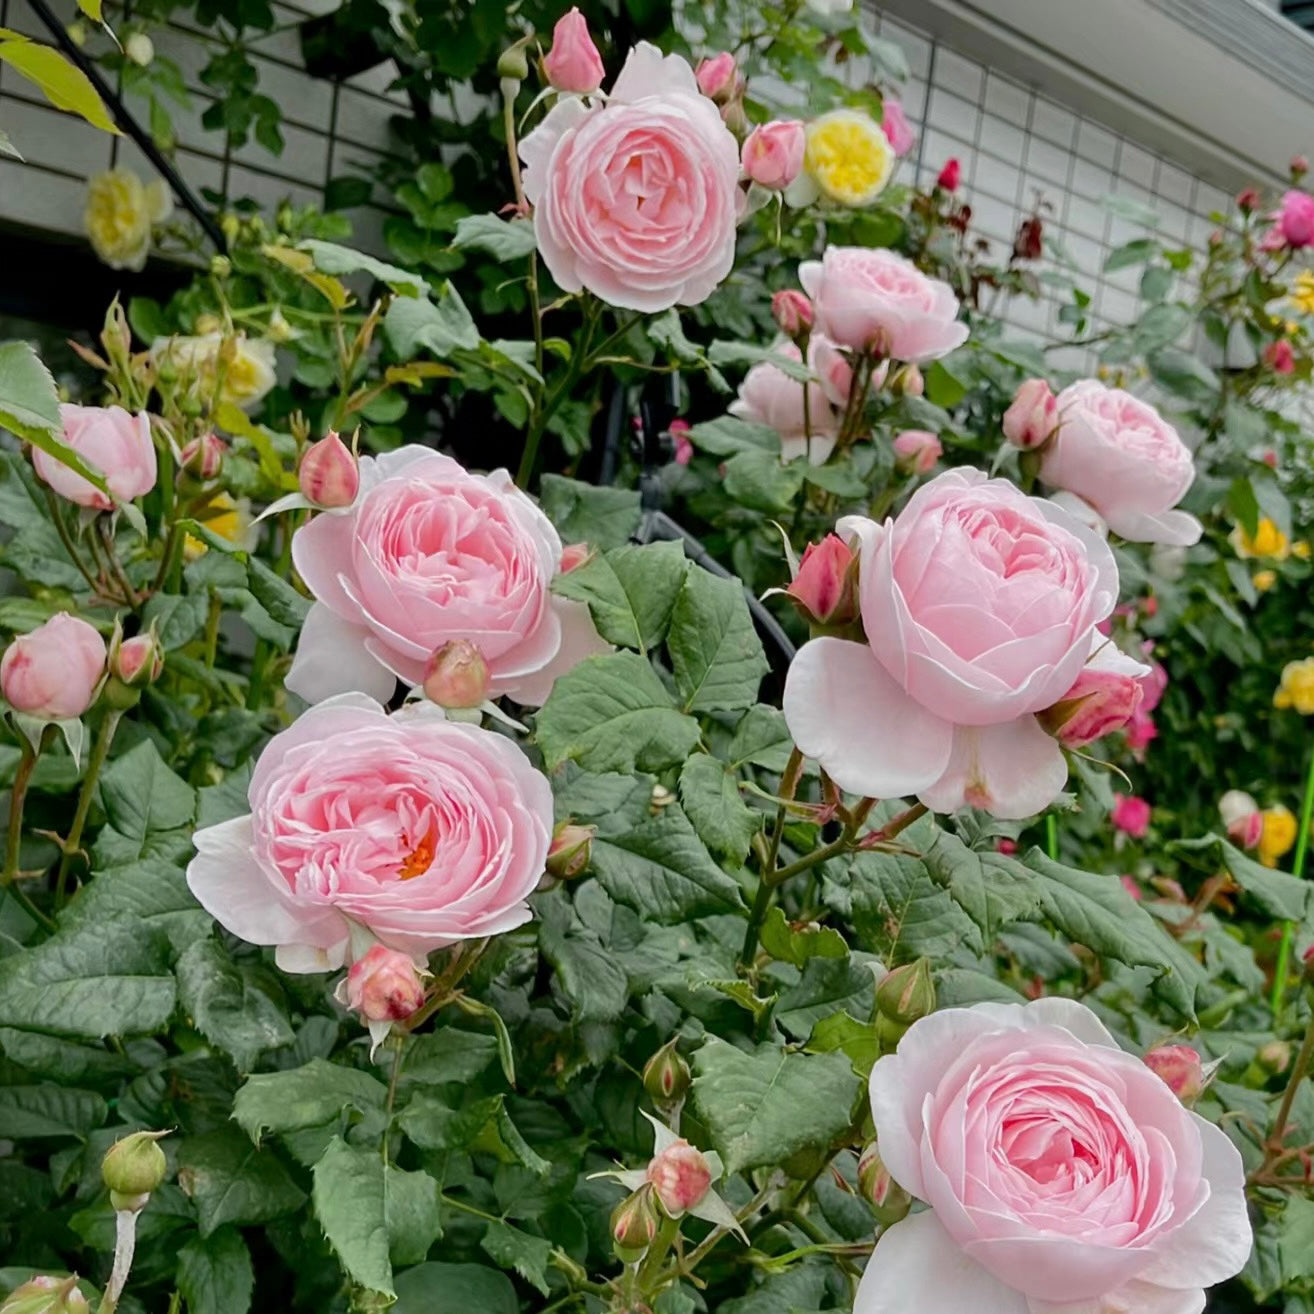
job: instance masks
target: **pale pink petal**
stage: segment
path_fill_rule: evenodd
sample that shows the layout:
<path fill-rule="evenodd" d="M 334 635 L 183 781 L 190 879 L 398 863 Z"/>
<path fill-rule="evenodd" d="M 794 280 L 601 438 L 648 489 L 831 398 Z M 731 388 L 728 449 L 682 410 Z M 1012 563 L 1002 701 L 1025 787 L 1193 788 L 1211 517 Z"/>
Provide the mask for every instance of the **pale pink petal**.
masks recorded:
<path fill-rule="evenodd" d="M 927 807 L 947 814 L 967 805 L 982 809 L 1001 819 L 1023 819 L 1043 811 L 1062 790 L 1067 778 L 1067 765 L 1057 741 L 1048 735 L 1032 715 L 1026 715 L 999 725 L 954 727 L 952 754 L 945 772 L 931 785 L 921 789 L 918 796 Z"/>
<path fill-rule="evenodd" d="M 1119 514 L 1111 510 L 1106 517 L 1111 530 L 1129 541 L 1187 547 L 1198 544 L 1203 532 L 1203 525 L 1194 515 L 1178 510 L 1169 510 L 1154 514 L 1135 512 Z"/>
<path fill-rule="evenodd" d="M 1108 1294 L 1076 1302 L 1057 1302 L 1033 1299 L 1028 1302 L 1028 1314 L 1201 1314 L 1206 1306 L 1206 1294 L 1203 1289 L 1173 1290 L 1134 1280 Z"/>
<path fill-rule="evenodd" d="M 835 447 L 837 439 L 835 434 L 819 433 L 814 432 L 810 438 L 803 436 L 781 436 L 781 460 L 787 463 L 806 455 L 811 465 L 822 465 L 828 460 Z"/>
<path fill-rule="evenodd" d="M 349 938 L 344 932 L 343 939 L 328 948 L 304 944 L 281 944 L 275 948 L 275 963 L 281 971 L 291 974 L 306 974 L 335 971 L 341 968 L 345 963 L 349 946 Z"/>
<path fill-rule="evenodd" d="M 866 644 L 824 636 L 806 643 L 793 659 L 786 678 L 783 706 L 788 728 L 801 752 L 817 761 L 843 790 L 870 797 L 900 797 L 916 793 L 940 778 L 949 762 L 954 728 L 908 697 L 888 674 Z"/>
<path fill-rule="evenodd" d="M 366 626 L 349 623 L 320 601 L 310 607 L 299 638 L 293 663 L 285 678 L 285 686 L 308 702 L 315 703 L 347 691 L 357 690 L 382 702 L 390 700 L 397 684 L 395 676 L 370 654 L 365 646 L 372 633 Z"/>
<path fill-rule="evenodd" d="M 864 1272 L 854 1301 L 853 1314 L 1028 1314 L 1026 1299 L 988 1274 L 953 1243 L 930 1211 L 912 1215 L 882 1233 Z"/>
<path fill-rule="evenodd" d="M 1047 996 L 1023 1005 L 1023 1022 L 1026 1027 L 1055 1026 L 1063 1028 L 1085 1044 L 1110 1048 L 1122 1052 L 1117 1041 L 1088 1006 L 1077 1001 L 1057 996 Z"/>
<path fill-rule="evenodd" d="M 292 541 L 292 559 L 296 570 L 318 602 L 327 606 L 343 617 L 354 620 L 360 618 L 360 609 L 339 583 L 343 577 L 349 578 L 353 575 L 352 556 L 356 530 L 355 508 L 345 514 L 318 513 L 294 533 Z M 356 503 L 357 508 L 364 495 L 363 491 Z"/>
<path fill-rule="evenodd" d="M 573 97 L 561 97 L 538 126 L 519 141 L 518 152 L 525 166 L 523 177 L 524 192 L 531 203 L 536 203 L 546 186 L 546 175 L 552 154 L 563 136 L 587 117 L 590 111 L 581 99 Z"/>
<path fill-rule="evenodd" d="M 647 97 L 664 97 L 677 93 L 695 96 L 700 95 L 694 71 L 688 61 L 677 55 L 665 55 L 653 44 L 642 40 L 630 50 L 621 72 L 616 79 L 609 93 L 609 100 L 619 103 L 631 102 Z"/>
<path fill-rule="evenodd" d="M 505 693 L 525 706 L 541 706 L 547 699 L 555 680 L 589 656 L 610 652 L 613 648 L 598 633 L 587 605 L 575 601 L 553 596 L 551 606 L 560 624 L 560 640 L 556 653 L 542 668 L 519 677 L 496 677 L 495 684 L 498 692 Z M 515 656 L 515 651 L 507 659 Z"/>

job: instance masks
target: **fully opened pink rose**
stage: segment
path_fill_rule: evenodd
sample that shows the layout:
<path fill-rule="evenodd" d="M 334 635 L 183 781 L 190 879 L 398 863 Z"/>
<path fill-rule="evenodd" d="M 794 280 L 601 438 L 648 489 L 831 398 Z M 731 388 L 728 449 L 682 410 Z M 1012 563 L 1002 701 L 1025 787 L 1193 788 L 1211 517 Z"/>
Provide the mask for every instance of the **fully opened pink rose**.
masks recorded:
<path fill-rule="evenodd" d="M 381 706 L 363 695 L 347 694 L 311 709 L 266 745 L 248 787 L 251 813 L 198 831 L 186 879 L 196 899 L 230 932 L 252 943 L 277 946 L 278 966 L 293 972 L 330 970 L 359 955 L 362 936 L 414 957 L 462 940 L 503 933 L 530 919 L 526 900 L 542 876 L 553 824 L 551 787 L 512 740 L 498 733 L 444 720 L 440 711 L 422 704 L 388 717 Z"/>
<path fill-rule="evenodd" d="M 555 281 L 569 293 L 587 289 L 611 305 L 648 312 L 702 302 L 729 273 L 733 264 L 740 191 L 739 146 L 714 104 L 700 92 L 691 66 L 677 55 L 663 56 L 656 47 L 642 42 L 632 50 L 606 101 L 562 100 L 520 144 L 526 194 L 533 206 L 537 246 Z"/>
<path fill-rule="evenodd" d="M 1132 541 L 1188 546 L 1198 541 L 1203 528 L 1193 515 L 1173 509 L 1194 480 L 1193 457 L 1176 432 L 1151 405 L 1122 390 L 1110 388 L 1095 380 L 1086 380 L 1069 386 L 1057 398 L 1058 428 L 1042 455 L 1040 478 L 1047 484 L 1083 498 L 1104 520 L 1112 532 Z"/>
<path fill-rule="evenodd" d="M 959 303 L 950 285 L 926 276 L 910 261 L 888 250 L 834 246 L 826 248 L 821 261 L 805 261 L 799 268 L 800 283 L 814 302 L 817 326 L 837 344 L 859 351 L 873 350 L 880 355 L 907 362 L 923 363 L 946 355 L 967 340 L 968 326 L 957 321 Z"/>
<path fill-rule="evenodd" d="M 806 455 L 812 464 L 823 464 L 833 451 L 839 429 L 840 413 L 831 400 L 836 396 L 834 385 L 827 387 L 827 378 L 803 384 L 769 362 L 754 365 L 745 377 L 736 399 L 728 408 L 730 415 L 774 428 L 780 434 L 782 459 L 787 462 Z M 851 371 L 846 361 L 822 335 L 813 333 L 808 345 L 808 363 L 814 373 L 843 371 L 845 385 L 851 382 Z M 802 359 L 799 348 L 790 342 L 774 347 L 776 354 L 796 362 Z M 807 411 L 804 406 L 804 387 L 807 391 Z"/>
<path fill-rule="evenodd" d="M 97 408 L 64 404 L 60 406 L 64 442 L 104 476 L 111 498 L 55 457 L 36 449 L 32 454 L 36 475 L 60 496 L 79 505 L 98 510 L 110 510 L 118 502 L 128 502 L 149 492 L 157 481 L 157 458 L 147 414 L 132 415 L 120 407 Z"/>
<path fill-rule="evenodd" d="M 560 568 L 563 550 L 559 535 L 537 505 L 516 487 L 506 471 L 472 475 L 452 459 L 422 447 L 410 446 L 360 462 L 361 491 L 348 511 L 317 516 L 293 536 L 293 562 L 316 598 L 303 628 L 287 687 L 312 702 L 352 689 L 387 701 L 398 678 L 414 686 L 422 683 L 430 655 L 449 641 L 473 642 L 488 667 L 490 696 L 507 694 L 534 706 L 544 702 L 555 678 L 587 654 L 605 649 L 584 606 L 551 595 L 550 583 Z"/>
<path fill-rule="evenodd" d="M 1234 1276 L 1245 1263 L 1252 1245 L 1241 1157 L 1223 1132 L 1183 1107 L 1168 1085 L 1141 1060 L 1123 1051 L 1090 1010 L 1077 1002 L 1051 997 L 1025 1005 L 984 1004 L 939 1012 L 914 1024 L 893 1054 L 879 1059 L 871 1074 L 870 1093 L 881 1156 L 897 1183 L 932 1207 L 888 1228 L 877 1244 L 855 1299 L 854 1314 L 1174 1314 L 1201 1314 L 1205 1288 Z"/>
<path fill-rule="evenodd" d="M 846 517 L 836 528 L 856 544 L 859 557 L 859 592 L 866 642 L 823 636 L 802 646 L 789 669 L 784 695 L 784 716 L 797 745 L 847 791 L 877 798 L 916 794 L 928 807 L 948 813 L 968 803 L 1004 818 L 1021 818 L 1042 810 L 1062 788 L 1068 774 L 1062 751 L 1033 715 L 1063 699 L 1101 639 L 1095 627 L 1116 605 L 1119 576 L 1108 545 L 1065 512 L 979 471 L 956 469 L 937 476 L 915 493 L 898 517 L 882 525 L 862 517 Z"/>

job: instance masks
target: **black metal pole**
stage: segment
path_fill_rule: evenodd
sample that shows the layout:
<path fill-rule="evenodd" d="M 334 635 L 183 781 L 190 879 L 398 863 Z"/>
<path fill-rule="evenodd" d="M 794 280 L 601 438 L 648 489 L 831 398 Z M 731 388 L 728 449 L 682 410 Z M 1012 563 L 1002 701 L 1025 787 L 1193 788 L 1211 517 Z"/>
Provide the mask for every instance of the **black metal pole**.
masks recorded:
<path fill-rule="evenodd" d="M 50 33 L 61 50 L 87 77 L 105 102 L 119 128 L 133 140 L 167 183 L 180 203 L 197 221 L 219 254 L 225 252 L 227 245 L 221 229 L 168 159 L 127 109 L 116 90 L 109 85 L 100 71 L 70 37 L 62 24 L 44 0 L 27 0 L 31 8 Z"/>

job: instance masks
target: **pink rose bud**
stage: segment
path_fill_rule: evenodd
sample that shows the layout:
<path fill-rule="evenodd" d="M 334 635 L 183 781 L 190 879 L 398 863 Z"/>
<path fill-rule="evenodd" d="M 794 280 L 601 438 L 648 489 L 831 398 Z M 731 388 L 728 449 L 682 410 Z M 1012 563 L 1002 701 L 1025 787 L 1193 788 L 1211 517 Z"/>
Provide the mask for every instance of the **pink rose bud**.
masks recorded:
<path fill-rule="evenodd" d="M 1309 160 L 1302 154 L 1298 154 L 1292 157 L 1289 167 L 1293 180 L 1297 181 L 1309 171 Z"/>
<path fill-rule="evenodd" d="M 619 1258 L 628 1263 L 638 1259 L 654 1239 L 659 1225 L 651 1187 L 646 1184 L 617 1204 L 611 1215 L 610 1224 L 614 1247 Z"/>
<path fill-rule="evenodd" d="M 1028 449 L 1039 447 L 1052 437 L 1058 422 L 1057 400 L 1046 381 L 1034 377 L 1020 385 L 1011 404 L 1004 413 L 1002 425 L 1006 438 L 1017 447 Z"/>
<path fill-rule="evenodd" d="M 688 435 L 691 426 L 686 420 L 678 418 L 670 422 L 668 431 L 672 438 L 674 447 L 673 458 L 676 464 L 683 465 L 688 465 L 692 459 L 694 452 L 694 446 Z"/>
<path fill-rule="evenodd" d="M 1268 345 L 1263 352 L 1263 360 L 1274 372 L 1280 375 L 1288 375 L 1294 372 L 1295 366 L 1295 359 L 1293 349 L 1288 339 L 1282 338 L 1276 340 Z"/>
<path fill-rule="evenodd" d="M 147 632 L 111 645 L 108 662 L 111 675 L 130 688 L 138 688 L 154 683 L 159 677 L 164 667 L 164 652 L 154 632 Z"/>
<path fill-rule="evenodd" d="M 762 187 L 772 190 L 784 190 L 796 179 L 802 169 L 806 143 L 806 131 L 802 122 L 795 120 L 779 120 L 755 127 L 745 141 L 742 150 L 742 165 L 744 173 L 751 181 Z"/>
<path fill-rule="evenodd" d="M 594 551 L 586 541 L 564 546 L 558 568 L 560 574 L 568 573 L 582 565 L 592 557 Z"/>
<path fill-rule="evenodd" d="M 936 186 L 947 191 L 953 192 L 959 187 L 961 179 L 961 164 L 956 158 L 950 158 L 943 166 L 938 176 Z"/>
<path fill-rule="evenodd" d="M 997 852 L 1005 856 L 1014 856 L 1018 851 L 1018 844 L 1016 840 L 1005 837 L 1001 837 L 996 840 L 995 847 Z"/>
<path fill-rule="evenodd" d="M 1124 889 L 1131 898 L 1139 902 L 1143 899 L 1143 893 L 1139 884 L 1132 876 L 1125 874 L 1120 877 L 1120 881 Z"/>
<path fill-rule="evenodd" d="M 682 1100 L 691 1085 L 691 1073 L 688 1063 L 678 1052 L 676 1039 L 672 1039 L 654 1054 L 644 1067 L 642 1076 L 645 1090 L 656 1103 L 670 1105 Z"/>
<path fill-rule="evenodd" d="M 1114 793 L 1115 804 L 1111 814 L 1112 825 L 1118 830 L 1136 839 L 1144 838 L 1148 830 L 1152 810 L 1150 804 L 1142 798 Z"/>
<path fill-rule="evenodd" d="M 359 490 L 360 475 L 356 458 L 337 433 L 331 431 L 326 437 L 311 445 L 303 455 L 298 475 L 300 492 L 313 507 L 324 510 L 351 507 Z"/>
<path fill-rule="evenodd" d="M 1066 749 L 1078 749 L 1126 726 L 1141 703 L 1144 691 L 1135 676 L 1088 666 L 1081 671 L 1072 687 L 1058 703 L 1038 713 L 1039 721 Z"/>
<path fill-rule="evenodd" d="M 898 1222 L 907 1215 L 911 1207 L 912 1199 L 908 1192 L 895 1182 L 879 1153 L 876 1143 L 872 1143 L 863 1150 L 858 1163 L 858 1180 L 861 1193 L 871 1206 L 878 1220 L 887 1226 Z"/>
<path fill-rule="evenodd" d="M 89 1314 L 89 1303 L 79 1290 L 77 1275 L 59 1278 L 41 1274 L 14 1288 L 0 1306 L 0 1314 Z"/>
<path fill-rule="evenodd" d="M 1290 190 L 1284 194 L 1278 213 L 1275 217 L 1275 228 L 1277 236 L 1285 246 L 1292 248 L 1303 248 L 1314 244 L 1314 197 L 1297 190 Z"/>
<path fill-rule="evenodd" d="M 59 613 L 31 632 L 14 638 L 0 659 L 0 690 L 15 711 L 47 720 L 73 719 L 82 715 L 95 700 L 105 670 L 107 655 L 104 639 L 90 624 L 67 613 Z"/>
<path fill-rule="evenodd" d="M 221 472 L 224 456 L 227 450 L 227 444 L 212 432 L 192 440 L 183 447 L 181 454 L 181 470 L 195 480 L 204 483 L 215 480 Z"/>
<path fill-rule="evenodd" d="M 1276 450 L 1270 448 L 1263 451 L 1260 456 L 1261 461 L 1272 469 L 1277 469 L 1279 462 L 1279 456 Z"/>
<path fill-rule="evenodd" d="M 810 543 L 805 550 L 796 576 L 786 590 L 801 612 L 811 623 L 830 626 L 847 624 L 857 619 L 859 612 L 856 587 L 856 558 L 844 541 L 835 534 L 831 534 L 818 543 Z"/>
<path fill-rule="evenodd" d="M 683 1139 L 678 1139 L 654 1157 L 647 1167 L 647 1179 L 664 1211 L 673 1219 L 698 1205 L 706 1196 L 711 1186 L 711 1169 L 703 1153 Z"/>
<path fill-rule="evenodd" d="M 587 21 L 578 8 L 573 7 L 555 24 L 550 52 L 543 58 L 543 69 L 549 83 L 556 91 L 579 94 L 589 94 L 597 91 L 601 85 L 605 71 L 601 56 L 589 32 Z"/>
<path fill-rule="evenodd" d="M 784 289 L 774 293 L 771 302 L 771 311 L 777 325 L 786 336 L 794 339 L 811 330 L 814 320 L 814 311 L 810 299 L 801 291 L 794 289 Z"/>
<path fill-rule="evenodd" d="M 1258 847 L 1263 831 L 1263 814 L 1253 797 L 1242 790 L 1227 790 L 1219 800 L 1219 812 L 1229 838 L 1246 850 Z"/>
<path fill-rule="evenodd" d="M 376 943 L 350 967 L 346 984 L 346 1005 L 369 1022 L 403 1021 L 416 1012 L 424 1003 L 425 991 L 422 979 L 413 961 L 407 954 Z"/>
<path fill-rule="evenodd" d="M 920 475 L 928 473 L 934 468 L 943 451 L 942 444 L 936 435 L 927 431 L 910 430 L 900 434 L 893 440 L 893 447 L 896 457 L 896 464 L 902 473 Z"/>
<path fill-rule="evenodd" d="M 896 156 L 904 156 L 912 149 L 916 139 L 907 119 L 900 100 L 892 96 L 886 96 L 883 101 L 882 110 L 882 128 Z"/>
<path fill-rule="evenodd" d="M 1189 1106 L 1198 1098 L 1208 1083 L 1199 1053 L 1193 1047 L 1183 1044 L 1172 1044 L 1156 1047 L 1143 1056 L 1145 1064 L 1165 1082 L 1182 1103 Z"/>
<path fill-rule="evenodd" d="M 924 377 L 919 367 L 914 363 L 903 366 L 897 371 L 890 382 L 891 391 L 897 396 L 921 397 L 924 393 L 925 385 Z M 888 368 L 888 361 L 884 363 Z"/>
<path fill-rule="evenodd" d="M 36 475 L 60 496 L 79 505 L 96 510 L 109 510 L 117 503 L 128 502 L 151 491 L 158 478 L 157 458 L 149 420 L 145 413 L 134 415 L 119 407 L 98 408 L 61 404 L 62 439 L 91 467 L 103 474 L 109 497 L 54 456 L 36 449 L 31 456 Z"/>
<path fill-rule="evenodd" d="M 546 859 L 546 868 L 549 874 L 561 880 L 568 880 L 578 876 L 587 870 L 591 860 L 591 843 L 597 827 L 564 823 L 556 826 Z"/>
<path fill-rule="evenodd" d="M 725 104 L 733 98 L 738 88 L 739 79 L 736 61 L 731 53 L 723 52 L 699 62 L 695 75 L 698 85 L 702 93 L 718 103 Z"/>
<path fill-rule="evenodd" d="M 1248 213 L 1258 208 L 1260 201 L 1260 195 L 1255 187 L 1246 187 L 1236 196 L 1236 204 L 1242 211 Z"/>
<path fill-rule="evenodd" d="M 1272 1075 L 1281 1075 L 1290 1067 L 1292 1052 L 1291 1044 L 1284 1040 L 1276 1039 L 1267 1042 L 1258 1049 L 1255 1056 L 1256 1062 L 1261 1069 Z"/>
<path fill-rule="evenodd" d="M 439 706 L 454 709 L 479 707 L 488 697 L 489 673 L 487 663 L 480 649 L 474 644 L 465 640 L 452 640 L 440 646 L 429 658 L 423 682 L 423 691 L 430 700 Z"/>

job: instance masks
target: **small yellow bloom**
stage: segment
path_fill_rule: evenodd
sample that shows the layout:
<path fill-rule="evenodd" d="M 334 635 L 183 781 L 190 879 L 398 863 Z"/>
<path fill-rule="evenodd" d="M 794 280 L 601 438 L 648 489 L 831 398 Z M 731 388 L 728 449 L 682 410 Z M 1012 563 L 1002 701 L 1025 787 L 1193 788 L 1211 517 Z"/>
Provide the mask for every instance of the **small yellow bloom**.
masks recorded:
<path fill-rule="evenodd" d="M 152 225 L 165 221 L 172 210 L 172 200 L 168 190 L 159 179 L 147 185 L 132 171 L 121 167 L 95 175 L 89 179 L 84 225 L 97 257 L 111 268 L 138 271 L 144 267 L 151 247 Z"/>
<path fill-rule="evenodd" d="M 1276 867 L 1278 860 L 1289 851 L 1295 842 L 1297 831 L 1297 820 L 1288 808 L 1280 804 L 1263 810 L 1263 826 L 1258 851 L 1259 860 L 1267 867 Z"/>
<path fill-rule="evenodd" d="M 887 184 L 895 162 L 895 154 L 881 127 L 866 113 L 850 109 L 840 109 L 820 116 L 808 125 L 804 167 L 823 194 L 844 205 L 856 208 L 872 204 Z"/>
<path fill-rule="evenodd" d="M 1266 592 L 1273 588 L 1277 580 L 1276 572 L 1270 569 L 1265 569 L 1256 572 L 1252 577 L 1252 583 L 1257 590 L 1262 593 Z"/>
<path fill-rule="evenodd" d="M 253 409 L 276 384 L 276 350 L 273 342 L 265 339 L 248 339 L 242 334 L 226 336 L 216 330 L 195 335 L 156 339 L 151 348 L 151 355 L 158 361 L 167 359 L 180 374 L 191 374 L 190 382 L 201 397 L 208 401 L 213 397 L 216 378 L 223 378 L 217 401 L 231 403 L 244 410 Z"/>
<path fill-rule="evenodd" d="M 1314 271 L 1304 270 L 1296 275 L 1294 285 L 1288 297 L 1289 302 L 1299 313 L 1314 316 Z"/>
<path fill-rule="evenodd" d="M 254 546 L 255 535 L 249 500 L 245 498 L 235 499 L 225 492 L 220 492 L 214 496 L 200 517 L 200 523 L 213 533 L 237 546 L 248 550 Z M 207 544 L 191 535 L 185 535 L 183 548 L 184 558 L 190 562 L 202 556 L 208 549 Z"/>
<path fill-rule="evenodd" d="M 1292 544 L 1291 551 L 1292 555 L 1302 560 L 1309 560 L 1311 553 L 1311 548 L 1309 543 L 1304 540 L 1299 540 Z"/>
<path fill-rule="evenodd" d="M 1269 558 L 1283 561 L 1291 554 L 1291 546 L 1287 537 L 1270 518 L 1263 518 L 1259 522 L 1253 536 L 1247 533 L 1243 525 L 1237 524 L 1228 537 L 1238 557 L 1243 558 Z"/>
<path fill-rule="evenodd" d="M 1314 715 L 1314 656 L 1303 660 L 1288 663 L 1283 669 L 1279 686 L 1273 697 L 1273 705 L 1279 709 L 1293 709 L 1303 715 Z"/>

